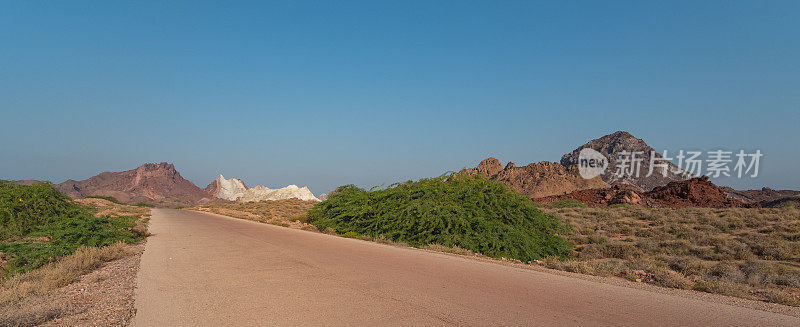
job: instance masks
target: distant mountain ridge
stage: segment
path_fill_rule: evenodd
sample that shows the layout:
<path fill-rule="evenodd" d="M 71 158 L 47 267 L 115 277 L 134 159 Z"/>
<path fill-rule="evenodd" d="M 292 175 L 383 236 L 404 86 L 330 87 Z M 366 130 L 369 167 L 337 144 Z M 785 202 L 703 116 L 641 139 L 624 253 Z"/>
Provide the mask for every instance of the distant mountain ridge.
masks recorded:
<path fill-rule="evenodd" d="M 173 164 L 163 162 L 158 164 L 154 163 L 144 164 L 135 169 L 119 172 L 105 172 L 81 181 L 69 180 L 54 186 L 61 192 L 73 198 L 82 198 L 88 196 L 111 196 L 124 203 L 132 203 L 143 202 L 168 206 L 181 205 L 192 205 L 215 198 L 241 202 L 297 198 L 302 200 L 319 201 L 307 187 L 300 187 L 292 185 L 277 189 L 272 189 L 262 186 L 256 186 L 250 189 L 242 180 L 234 178 L 227 179 L 221 174 L 203 190 L 190 181 L 183 178 L 175 168 Z M 19 181 L 28 183 L 33 181 Z"/>

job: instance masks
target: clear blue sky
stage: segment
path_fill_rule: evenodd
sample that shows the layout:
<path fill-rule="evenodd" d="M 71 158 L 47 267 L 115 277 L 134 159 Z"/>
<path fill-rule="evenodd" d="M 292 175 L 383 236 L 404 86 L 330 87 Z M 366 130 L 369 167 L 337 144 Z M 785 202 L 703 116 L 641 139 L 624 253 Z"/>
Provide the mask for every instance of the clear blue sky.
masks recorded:
<path fill-rule="evenodd" d="M 0 17 L 0 179 L 84 179 L 99 172 L 131 169 L 145 162 L 171 161 L 185 177 L 203 187 L 219 173 L 268 186 L 309 185 L 316 195 L 342 184 L 371 186 L 430 176 L 475 165 L 488 155 L 520 164 L 544 160 L 554 161 L 588 140 L 618 130 L 626 130 L 658 149 L 761 149 L 764 155 L 759 179 L 719 180 L 721 184 L 744 188 L 800 188 L 798 137 L 800 122 L 800 1 L 571 2 L 482 2 L 458 1 L 305 3 L 296 5 L 186 2 L 70 2 L 2 1 Z"/>

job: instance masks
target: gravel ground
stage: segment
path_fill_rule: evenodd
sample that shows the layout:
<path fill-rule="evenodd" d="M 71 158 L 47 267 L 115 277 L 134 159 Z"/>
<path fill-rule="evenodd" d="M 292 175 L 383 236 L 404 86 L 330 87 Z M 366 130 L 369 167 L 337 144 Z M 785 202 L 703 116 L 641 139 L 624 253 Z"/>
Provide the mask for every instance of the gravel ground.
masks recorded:
<path fill-rule="evenodd" d="M 48 295 L 29 298 L 18 304 L 11 314 L 0 314 L 0 326 L 124 326 L 129 324 L 135 312 L 134 303 L 134 291 L 139 264 L 144 247 L 144 242 L 137 245 L 131 245 L 134 255 L 106 263 L 101 268 L 82 276 L 75 282 Z"/>

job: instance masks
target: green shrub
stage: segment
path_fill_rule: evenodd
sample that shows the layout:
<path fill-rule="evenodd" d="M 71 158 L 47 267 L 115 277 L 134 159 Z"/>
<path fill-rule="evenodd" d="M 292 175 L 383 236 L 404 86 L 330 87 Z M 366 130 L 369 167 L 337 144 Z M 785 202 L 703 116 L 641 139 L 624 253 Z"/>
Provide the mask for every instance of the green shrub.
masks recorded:
<path fill-rule="evenodd" d="M 567 232 L 567 227 L 555 216 L 541 212 L 535 204 L 526 197 L 515 192 L 503 184 L 477 176 L 447 175 L 441 177 L 397 184 L 383 190 L 367 191 L 351 185 L 339 187 L 327 200 L 316 205 L 307 214 L 308 222 L 321 230 L 332 230 L 339 234 L 362 235 L 377 238 L 382 237 L 395 242 L 402 242 L 419 248 L 435 243 L 445 247 L 457 247 L 496 258 L 504 257 L 528 261 L 549 256 L 564 257 L 572 251 L 571 245 L 559 235 Z"/>
<path fill-rule="evenodd" d="M 29 234 L 41 226 L 60 221 L 65 217 L 79 215 L 83 210 L 80 206 L 76 205 L 65 196 L 56 190 L 48 182 L 36 183 L 30 186 L 16 185 L 12 182 L 0 180 L 0 241 L 17 239 Z"/>
<path fill-rule="evenodd" d="M 61 257 L 73 253 L 79 246 L 102 246 L 114 244 L 118 241 L 134 242 L 142 237 L 133 231 L 137 218 L 124 216 L 111 218 L 107 217 L 95 217 L 89 209 L 76 203 L 56 190 L 48 183 L 37 183 L 29 186 L 19 185 L 0 180 L 0 250 L 7 259 L 0 270 L 6 275 L 32 270 Z"/>
<path fill-rule="evenodd" d="M 342 237 L 349 238 L 359 238 L 360 236 L 359 234 L 353 231 L 349 231 L 341 235 Z"/>

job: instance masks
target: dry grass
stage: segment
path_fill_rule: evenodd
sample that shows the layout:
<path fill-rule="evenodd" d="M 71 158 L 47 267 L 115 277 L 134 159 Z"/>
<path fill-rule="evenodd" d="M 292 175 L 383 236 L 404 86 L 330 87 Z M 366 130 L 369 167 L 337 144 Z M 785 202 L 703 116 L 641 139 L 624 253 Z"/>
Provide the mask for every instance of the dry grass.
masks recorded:
<path fill-rule="evenodd" d="M 543 210 L 558 215 L 574 228 L 568 238 L 575 246 L 574 258 L 570 260 L 548 259 L 543 262 L 549 267 L 579 273 L 604 276 L 617 276 L 666 287 L 688 289 L 796 306 L 800 306 L 800 210 L 792 207 L 772 209 L 715 209 L 705 208 L 667 209 L 620 206 L 614 207 L 572 207 L 556 208 L 543 206 Z"/>
<path fill-rule="evenodd" d="M 314 201 L 305 201 L 297 199 L 286 199 L 284 200 L 277 200 L 241 203 L 215 203 L 197 206 L 188 209 L 215 213 L 227 216 L 287 227 L 316 231 L 315 227 L 306 223 L 306 212 L 318 202 Z"/>
<path fill-rule="evenodd" d="M 81 247 L 74 253 L 64 257 L 57 261 L 30 272 L 12 276 L 2 281 L 0 292 L 0 309 L 32 295 L 44 295 L 53 290 L 70 284 L 80 276 L 100 267 L 104 263 L 134 254 L 127 244 L 120 242 L 113 245 L 100 248 L 94 247 Z"/>
<path fill-rule="evenodd" d="M 85 198 L 81 199 L 74 199 L 74 201 L 86 206 L 93 207 L 96 211 L 95 216 L 99 217 L 108 215 L 113 217 L 122 216 L 135 216 L 140 217 L 149 216 L 150 208 L 130 205 L 120 204 L 112 202 L 107 200 L 95 198 Z"/>
<path fill-rule="evenodd" d="M 59 318 L 69 315 L 75 309 L 66 301 L 50 296 L 41 296 L 43 297 L 33 298 L 27 303 L 16 306 L 14 305 L 2 306 L 3 311 L 0 311 L 0 326 L 26 327 L 31 326 L 38 326 Z"/>
<path fill-rule="evenodd" d="M 423 249 L 431 251 L 449 253 L 461 255 L 471 256 L 475 256 L 479 254 L 477 254 L 469 250 L 461 248 L 457 246 L 449 247 L 437 244 L 430 244 L 421 248 Z"/>

